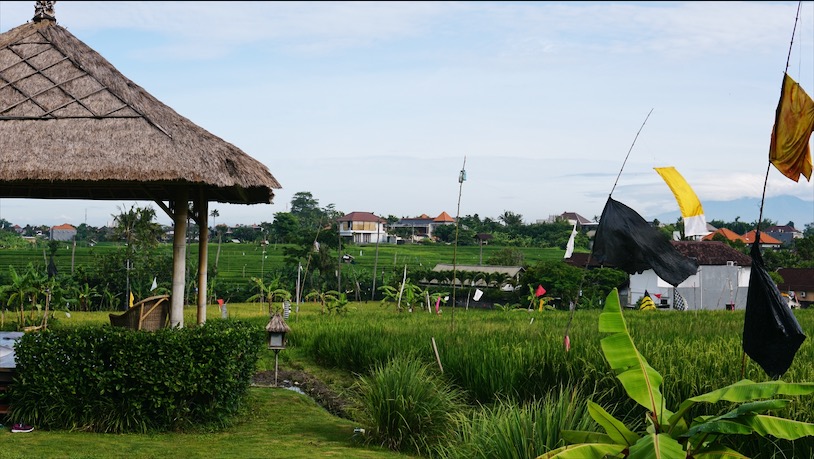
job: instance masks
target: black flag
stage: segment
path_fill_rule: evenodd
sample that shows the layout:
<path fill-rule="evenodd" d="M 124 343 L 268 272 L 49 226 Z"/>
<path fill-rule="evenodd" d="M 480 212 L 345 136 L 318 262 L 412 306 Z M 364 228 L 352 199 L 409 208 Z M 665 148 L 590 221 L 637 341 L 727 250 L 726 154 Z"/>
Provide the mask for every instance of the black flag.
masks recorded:
<path fill-rule="evenodd" d="M 678 252 L 665 235 L 645 221 L 641 216 L 632 209 L 609 197 L 602 214 L 595 238 L 591 258 L 600 263 L 610 264 L 630 274 L 639 273 L 647 269 L 653 269 L 659 277 L 674 287 L 697 272 L 698 266 L 696 262 Z"/>
<path fill-rule="evenodd" d="M 47 267 L 47 274 L 49 278 L 54 277 L 57 275 L 57 268 L 54 262 L 53 256 L 52 256 Z"/>
<path fill-rule="evenodd" d="M 756 231 L 756 237 L 750 252 L 752 263 L 747 298 L 743 334 L 743 348 L 745 353 L 762 367 L 769 376 L 776 379 L 782 376 L 789 368 L 798 349 L 806 338 L 799 324 L 791 310 L 783 301 L 779 290 L 766 270 L 759 247 L 760 233 Z"/>

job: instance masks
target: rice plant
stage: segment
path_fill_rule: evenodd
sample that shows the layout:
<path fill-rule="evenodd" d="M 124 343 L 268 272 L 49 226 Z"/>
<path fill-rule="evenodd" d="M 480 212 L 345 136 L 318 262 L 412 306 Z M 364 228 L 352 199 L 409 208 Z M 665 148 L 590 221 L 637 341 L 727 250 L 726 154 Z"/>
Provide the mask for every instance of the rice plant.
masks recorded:
<path fill-rule="evenodd" d="M 597 427 L 588 414 L 584 395 L 578 387 L 560 387 L 551 391 L 541 398 L 519 405 L 509 400 L 501 400 L 493 405 L 484 407 L 471 414 L 459 414 L 459 428 L 451 442 L 438 450 L 438 455 L 445 459 L 508 459 L 533 458 L 565 444 L 561 437 L 560 430 L 592 430 Z"/>
<path fill-rule="evenodd" d="M 449 434 L 455 424 L 455 416 L 463 407 L 461 393 L 433 373 L 430 367 L 408 356 L 400 356 L 384 364 L 379 364 L 371 374 L 360 379 L 360 388 L 362 407 L 361 418 L 370 427 L 369 438 L 393 450 L 415 452 L 421 454 L 427 454 Z"/>

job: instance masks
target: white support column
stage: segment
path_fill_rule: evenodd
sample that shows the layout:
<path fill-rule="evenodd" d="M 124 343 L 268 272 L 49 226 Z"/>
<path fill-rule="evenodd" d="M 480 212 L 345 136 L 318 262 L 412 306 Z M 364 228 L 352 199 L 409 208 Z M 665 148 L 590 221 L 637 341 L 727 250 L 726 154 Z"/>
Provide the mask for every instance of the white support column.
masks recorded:
<path fill-rule="evenodd" d="M 197 324 L 204 324 L 206 321 L 207 301 L 208 257 L 208 239 L 209 235 L 208 224 L 208 202 L 202 192 L 198 200 L 198 217 L 199 235 L 198 248 L 199 252 L 198 263 L 198 287 L 197 310 Z"/>
<path fill-rule="evenodd" d="M 184 323 L 183 311 L 184 305 L 185 281 L 186 241 L 188 210 L 188 190 L 182 189 L 177 194 L 174 205 L 174 227 L 173 250 L 173 270 L 170 321 L 172 327 L 183 327 Z"/>

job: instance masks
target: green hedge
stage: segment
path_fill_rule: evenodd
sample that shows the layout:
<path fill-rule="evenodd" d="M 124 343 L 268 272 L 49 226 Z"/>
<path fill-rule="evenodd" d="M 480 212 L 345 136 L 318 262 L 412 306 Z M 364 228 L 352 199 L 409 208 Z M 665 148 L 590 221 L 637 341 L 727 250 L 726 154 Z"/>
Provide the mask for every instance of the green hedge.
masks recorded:
<path fill-rule="evenodd" d="M 23 335 L 16 347 L 17 377 L 11 391 L 12 405 L 10 416 L 14 422 L 23 422 L 42 428 L 78 429 L 99 432 L 139 432 L 177 430 L 191 427 L 226 426 L 243 405 L 265 336 L 263 329 L 240 321 L 214 320 L 200 326 L 178 329 L 163 329 L 155 332 L 133 331 L 108 326 L 53 330 Z"/>

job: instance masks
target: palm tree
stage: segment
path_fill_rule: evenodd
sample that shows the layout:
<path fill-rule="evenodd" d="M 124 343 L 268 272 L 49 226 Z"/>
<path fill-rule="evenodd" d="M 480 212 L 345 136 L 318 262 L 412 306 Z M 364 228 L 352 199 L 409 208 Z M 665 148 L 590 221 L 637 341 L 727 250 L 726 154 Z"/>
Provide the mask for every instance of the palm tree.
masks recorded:
<path fill-rule="evenodd" d="M 213 227 L 217 228 L 216 222 L 216 218 L 219 217 L 219 212 L 217 209 L 213 209 L 210 215 L 213 219 Z"/>
<path fill-rule="evenodd" d="M 130 283 L 130 270 L 132 266 L 132 260 L 138 247 L 155 247 L 158 243 L 159 237 L 161 233 L 161 228 L 159 224 L 153 221 L 156 216 L 155 210 L 151 207 L 142 208 L 132 205 L 129 210 L 125 210 L 119 207 L 120 214 L 113 216 L 115 225 L 114 230 L 114 235 L 119 238 L 124 240 L 126 245 L 126 286 L 126 294 L 129 299 L 131 290 Z"/>
<path fill-rule="evenodd" d="M 217 273 L 219 257 L 221 249 L 221 235 L 217 228 L 216 219 L 219 215 L 219 211 L 217 209 L 213 209 L 210 215 L 213 219 L 213 228 L 218 235 L 218 249 L 216 255 L 214 266 L 214 274 L 216 275 Z"/>

